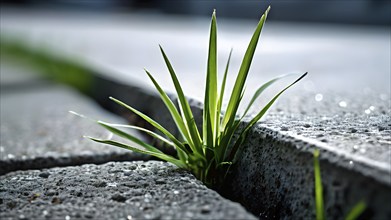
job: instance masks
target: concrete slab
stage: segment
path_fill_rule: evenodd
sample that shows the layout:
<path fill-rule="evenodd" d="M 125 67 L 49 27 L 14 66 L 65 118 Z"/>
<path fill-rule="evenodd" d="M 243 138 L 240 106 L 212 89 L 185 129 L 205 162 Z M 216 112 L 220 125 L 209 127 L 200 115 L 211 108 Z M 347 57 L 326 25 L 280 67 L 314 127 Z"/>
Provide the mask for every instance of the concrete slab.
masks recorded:
<path fill-rule="evenodd" d="M 76 167 L 56 168 L 39 170 L 13 172 L 0 177 L 0 219 L 11 219 L 122 219 L 126 220 L 137 219 L 257 219 L 237 203 L 224 199 L 217 193 L 207 188 L 190 174 L 167 163 L 152 161 L 146 162 L 127 162 L 115 163 L 111 162 L 103 165 L 84 165 Z"/>
<path fill-rule="evenodd" d="M 94 102 L 69 88 L 62 86 L 46 84 L 27 89 L 22 86 L 17 89 L 6 90 L 0 94 L 0 117 L 1 121 L 0 132 L 0 151 L 1 155 L 0 162 L 0 174 L 14 170 L 25 169 L 36 169 L 46 167 L 61 166 L 88 163 L 99 163 L 116 160 L 147 159 L 144 155 L 136 154 L 125 150 L 94 143 L 82 137 L 84 135 L 106 138 L 112 135 L 89 120 L 80 118 L 67 112 L 71 110 L 87 115 L 92 118 L 104 120 L 115 123 L 126 123 L 124 120 L 105 111 Z M 13 68 L 8 64 L 2 63 L 2 76 L 16 73 L 5 71 Z M 138 133 L 132 133 L 142 139 L 147 140 Z M 25 77 L 22 84 L 28 82 L 29 77 Z M 16 79 L 15 86 L 21 81 Z M 26 70 L 14 70 L 18 73 Z"/>

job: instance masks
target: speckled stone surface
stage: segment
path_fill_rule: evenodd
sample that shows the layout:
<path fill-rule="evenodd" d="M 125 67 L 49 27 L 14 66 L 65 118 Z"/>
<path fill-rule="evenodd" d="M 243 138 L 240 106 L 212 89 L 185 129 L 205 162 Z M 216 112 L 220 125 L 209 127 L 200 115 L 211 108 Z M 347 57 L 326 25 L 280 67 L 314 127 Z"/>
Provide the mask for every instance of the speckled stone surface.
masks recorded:
<path fill-rule="evenodd" d="M 280 101 L 260 125 L 275 130 L 285 135 L 289 135 L 299 138 L 308 138 L 317 141 L 327 149 L 353 162 L 348 161 L 348 167 L 354 166 L 354 162 L 363 162 L 376 169 L 384 171 L 385 175 L 376 176 L 375 170 L 373 177 L 391 186 L 391 100 L 390 93 L 381 93 L 368 89 L 364 91 L 358 91 L 354 94 L 344 93 L 343 95 L 333 92 L 325 94 L 303 93 L 289 97 L 284 97 Z"/>
<path fill-rule="evenodd" d="M 40 171 L 19 171 L 0 176 L 0 218 L 4 220 L 9 219 L 119 219 L 123 220 L 138 219 L 249 219 L 257 219 L 237 203 L 224 199 L 217 193 L 207 188 L 190 174 L 167 163 L 152 161 L 146 162 L 112 162 L 101 165 L 87 165 L 72 167 L 47 169 Z"/>

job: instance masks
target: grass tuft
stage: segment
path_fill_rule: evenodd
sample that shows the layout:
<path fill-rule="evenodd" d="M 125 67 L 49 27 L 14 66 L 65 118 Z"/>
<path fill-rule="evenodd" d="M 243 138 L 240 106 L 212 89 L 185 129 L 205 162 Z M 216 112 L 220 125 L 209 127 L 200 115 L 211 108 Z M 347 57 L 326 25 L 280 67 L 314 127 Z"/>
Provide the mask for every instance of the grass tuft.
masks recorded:
<path fill-rule="evenodd" d="M 325 212 L 323 194 L 323 189 L 321 175 L 319 159 L 320 154 L 318 149 L 316 149 L 313 154 L 314 156 L 314 165 L 315 187 L 315 194 L 316 216 L 316 220 L 324 220 L 326 219 Z M 356 204 L 345 217 L 346 220 L 354 220 L 356 219 L 365 211 L 366 207 L 366 201 L 362 200 Z"/>
<path fill-rule="evenodd" d="M 229 55 L 221 85 L 219 87 L 217 71 L 217 26 L 215 9 L 212 14 L 210 29 L 205 91 L 202 130 L 198 130 L 195 120 L 176 73 L 163 47 L 159 45 L 160 51 L 174 85 L 178 99 L 178 108 L 174 104 L 149 71 L 145 69 L 147 75 L 158 92 L 168 110 L 180 133 L 180 137 L 176 137 L 153 119 L 123 102 L 112 97 L 110 99 L 139 116 L 154 127 L 162 136 L 148 129 L 126 125 L 115 125 L 99 121 L 97 123 L 117 136 L 130 140 L 144 149 L 110 140 L 102 140 L 89 137 L 94 141 L 158 157 L 190 171 L 199 179 L 207 185 L 216 187 L 223 183 L 225 177 L 230 167 L 236 160 L 240 147 L 252 126 L 259 121 L 280 95 L 304 77 L 308 73 L 304 74 L 276 95 L 255 116 L 243 129 L 239 129 L 239 125 L 257 98 L 270 86 L 277 81 L 290 75 L 281 76 L 271 80 L 259 87 L 246 109 L 244 114 L 238 117 L 238 111 L 244 92 L 245 84 L 256 48 L 270 8 L 269 6 L 261 17 L 248 46 L 244 56 L 226 109 L 223 112 L 222 105 L 227 75 L 231 58 L 232 50 Z M 121 128 L 136 129 L 164 142 L 175 149 L 177 153 L 176 157 L 167 155 L 155 147 L 143 142 L 136 137 L 124 132 Z M 239 138 L 232 138 L 237 134 Z"/>

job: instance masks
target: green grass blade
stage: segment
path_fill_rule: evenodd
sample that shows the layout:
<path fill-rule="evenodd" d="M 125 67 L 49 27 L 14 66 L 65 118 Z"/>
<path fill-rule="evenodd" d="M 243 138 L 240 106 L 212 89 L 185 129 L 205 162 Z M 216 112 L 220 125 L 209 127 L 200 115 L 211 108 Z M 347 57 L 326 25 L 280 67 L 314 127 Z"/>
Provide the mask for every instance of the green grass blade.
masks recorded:
<path fill-rule="evenodd" d="M 191 138 L 192 139 L 187 139 L 187 140 L 194 151 L 201 152 L 202 152 L 202 147 L 200 134 L 199 133 L 189 104 L 184 94 L 181 86 L 173 68 L 171 64 L 162 47 L 159 45 L 162 54 L 170 74 L 179 99 L 179 106 L 183 116 L 184 116 L 185 127 L 187 131 Z M 150 77 L 151 78 L 150 74 L 148 74 Z"/>
<path fill-rule="evenodd" d="M 214 141 L 217 134 L 216 125 L 217 121 L 216 120 L 217 98 L 218 97 L 217 90 L 217 36 L 216 17 L 216 13 L 214 9 L 212 16 L 210 28 L 209 48 L 208 55 L 207 70 L 206 79 L 205 94 L 204 101 L 203 126 L 203 130 L 204 144 L 209 147 L 214 147 L 215 145 Z"/>
<path fill-rule="evenodd" d="M 267 82 L 257 89 L 250 101 L 244 113 L 243 114 L 242 118 L 246 115 L 251 107 L 255 101 L 263 92 L 265 90 L 270 86 L 279 80 L 285 78 L 289 76 L 295 75 L 297 74 L 285 74 L 280 76 L 279 76 Z"/>
<path fill-rule="evenodd" d="M 260 120 L 267 111 L 273 104 L 278 98 L 283 93 L 292 86 L 298 82 L 302 79 L 307 75 L 307 71 L 295 81 L 286 87 L 273 97 L 273 99 L 269 101 L 263 109 L 250 121 L 242 131 L 238 139 L 235 143 L 229 155 L 227 160 L 231 161 L 232 159 L 233 161 L 238 150 L 240 145 L 242 144 L 246 137 L 249 130 L 254 124 Z"/>
<path fill-rule="evenodd" d="M 137 126 L 130 125 L 118 124 L 107 123 L 102 121 L 99 121 L 97 122 L 103 125 L 108 126 L 115 128 L 127 128 L 136 130 L 141 131 L 147 134 L 156 139 L 161 141 L 170 146 L 174 147 L 176 146 L 173 142 L 158 134 L 154 132 L 144 128 Z M 125 134 L 127 134 L 126 132 Z"/>
<path fill-rule="evenodd" d="M 154 127 L 165 135 L 172 141 L 174 142 L 176 146 L 182 146 L 184 145 L 171 134 L 171 133 L 158 123 L 146 115 L 130 106 L 112 97 L 109 98 L 118 104 L 130 110 L 134 113 L 142 118 Z"/>
<path fill-rule="evenodd" d="M 122 131 L 112 126 L 100 121 L 98 121 L 99 126 L 100 125 L 114 134 L 129 140 L 141 146 L 150 151 L 158 153 L 162 153 L 161 151 L 154 147 L 144 142 L 138 138 L 132 135 Z"/>
<path fill-rule="evenodd" d="M 246 129 L 247 130 L 255 124 L 267 111 L 278 98 L 281 94 L 282 94 L 288 89 L 295 84 L 305 77 L 307 74 L 307 72 L 306 72 L 295 81 L 286 87 L 276 95 L 274 96 L 272 100 L 267 103 L 265 107 L 251 120 L 247 126 Z"/>
<path fill-rule="evenodd" d="M 323 197 L 323 191 L 321 175 L 319 160 L 319 151 L 317 148 L 314 152 L 314 166 L 315 186 L 315 191 L 316 211 L 316 220 L 324 220 L 325 218 L 324 208 Z"/>
<path fill-rule="evenodd" d="M 118 124 L 114 124 L 103 122 L 99 121 L 104 124 L 116 128 L 114 127 L 128 128 L 138 130 L 146 133 L 152 137 L 161 141 L 170 146 L 174 147 L 177 151 L 178 156 L 181 161 L 185 162 L 187 161 L 190 154 L 189 154 L 187 150 L 183 144 L 177 145 L 176 145 L 171 141 L 160 135 L 154 132 L 144 128 L 136 126 L 130 125 Z M 146 148 L 146 149 L 151 150 L 151 149 Z"/>
<path fill-rule="evenodd" d="M 186 168 L 186 165 L 181 161 L 171 156 L 167 155 L 163 153 L 160 153 L 148 150 L 144 150 L 139 148 L 124 144 L 116 141 L 110 140 L 104 140 L 98 139 L 91 137 L 86 137 L 96 142 L 101 143 L 102 143 L 118 147 L 136 152 L 145 154 L 149 155 L 154 156 L 161 159 L 166 161 L 172 163 L 181 168 Z"/>
<path fill-rule="evenodd" d="M 145 71 L 153 83 L 155 87 L 158 91 L 160 95 L 161 98 L 165 104 L 171 115 L 179 130 L 183 137 L 189 144 L 191 147 L 193 144 L 193 142 L 188 130 L 180 114 L 171 100 L 156 81 L 152 75 L 146 70 Z"/>
<path fill-rule="evenodd" d="M 363 200 L 362 200 L 353 207 L 348 214 L 345 219 L 348 220 L 354 220 L 358 218 L 365 210 L 367 206 L 365 201 Z"/>
<path fill-rule="evenodd" d="M 250 67 L 254 53 L 264 24 L 267 16 L 270 9 L 270 5 L 262 16 L 252 37 L 245 54 L 236 80 L 234 86 L 225 115 L 223 121 L 223 129 L 228 126 L 228 127 L 232 124 L 238 109 L 240 103 L 240 99 Z"/>
<path fill-rule="evenodd" d="M 226 148 L 226 145 L 223 144 L 223 145 L 220 144 L 221 140 L 221 132 L 222 132 L 220 128 L 221 124 L 220 125 L 221 111 L 222 105 L 224 97 L 224 94 L 227 76 L 231 58 L 232 53 L 233 49 L 231 48 L 226 65 L 226 66 L 223 78 L 218 100 L 217 107 L 217 113 L 216 117 L 218 120 L 216 126 L 217 133 L 215 146 L 216 146 L 215 152 L 217 160 L 220 161 L 222 161 L 223 160 L 222 155 L 223 157 L 223 153 Z"/>
<path fill-rule="evenodd" d="M 218 116 L 220 117 L 221 110 L 224 97 L 224 95 L 226 83 L 227 76 L 230 63 L 232 53 L 233 49 L 231 48 L 226 65 L 225 71 L 224 74 L 220 91 L 219 95 L 218 106 Z"/>

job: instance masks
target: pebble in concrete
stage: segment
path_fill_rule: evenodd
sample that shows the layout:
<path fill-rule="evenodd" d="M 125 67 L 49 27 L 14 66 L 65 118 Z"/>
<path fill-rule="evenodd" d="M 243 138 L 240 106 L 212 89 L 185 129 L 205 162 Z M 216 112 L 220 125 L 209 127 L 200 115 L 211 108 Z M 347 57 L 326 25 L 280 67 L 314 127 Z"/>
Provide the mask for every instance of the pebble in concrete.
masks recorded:
<path fill-rule="evenodd" d="M 151 161 L 145 162 L 111 162 L 101 165 L 94 165 L 88 164 L 76 167 L 56 168 L 42 170 L 20 171 L 9 173 L 0 177 L 0 218 L 4 220 L 9 219 L 121 219 L 125 220 L 136 219 L 257 219 L 238 204 L 223 198 L 215 192 L 209 189 L 187 172 L 179 169 L 172 165 L 164 162 Z"/>

